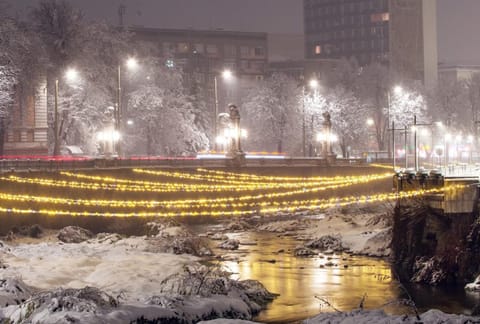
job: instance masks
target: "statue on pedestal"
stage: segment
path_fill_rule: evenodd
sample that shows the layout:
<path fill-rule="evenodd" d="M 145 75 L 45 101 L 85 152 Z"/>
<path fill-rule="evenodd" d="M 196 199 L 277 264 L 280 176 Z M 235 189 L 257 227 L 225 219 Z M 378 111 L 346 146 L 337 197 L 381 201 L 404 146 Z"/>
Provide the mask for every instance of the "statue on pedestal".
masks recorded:
<path fill-rule="evenodd" d="M 233 132 L 231 140 L 231 144 L 228 153 L 229 157 L 242 159 L 245 155 L 241 148 L 241 139 L 240 118 L 240 114 L 239 110 L 235 104 L 229 104 L 228 108 Z"/>
<path fill-rule="evenodd" d="M 332 125 L 330 113 L 327 111 L 322 114 L 323 118 L 323 123 L 322 123 L 324 135 L 324 143 L 322 143 L 322 152 L 323 158 L 328 159 L 326 160 L 330 163 L 334 162 L 336 158 L 335 154 L 333 153 L 332 142 Z"/>

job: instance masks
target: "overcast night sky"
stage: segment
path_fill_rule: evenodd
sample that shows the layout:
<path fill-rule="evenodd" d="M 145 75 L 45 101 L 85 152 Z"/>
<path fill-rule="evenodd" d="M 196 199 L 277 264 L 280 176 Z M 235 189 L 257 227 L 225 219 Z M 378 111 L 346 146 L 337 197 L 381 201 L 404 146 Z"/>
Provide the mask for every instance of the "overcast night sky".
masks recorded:
<path fill-rule="evenodd" d="M 221 28 L 230 30 L 251 31 L 258 31 L 283 34 L 303 34 L 303 0 L 70 0 L 74 5 L 80 8 L 86 13 L 88 18 L 97 19 L 104 19 L 113 23 L 118 23 L 118 8 L 121 3 L 126 4 L 126 15 L 125 20 L 128 25 L 139 25 L 147 27 L 211 29 Z M 480 0 L 438 0 L 438 31 L 439 61 L 448 63 L 471 64 L 480 64 L 480 21 L 478 17 L 480 13 Z M 36 0 L 9 0 L 15 8 L 25 11 L 27 7 L 35 5 Z"/>

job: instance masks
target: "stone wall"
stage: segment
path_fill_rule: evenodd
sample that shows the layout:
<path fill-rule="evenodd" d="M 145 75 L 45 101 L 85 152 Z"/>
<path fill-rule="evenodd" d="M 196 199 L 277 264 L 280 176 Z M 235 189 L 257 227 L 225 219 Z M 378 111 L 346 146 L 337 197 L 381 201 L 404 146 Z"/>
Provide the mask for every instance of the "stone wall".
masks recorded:
<path fill-rule="evenodd" d="M 397 272 L 404 280 L 435 285 L 448 284 L 463 284 L 473 279 L 478 273 L 480 269 L 480 261 L 478 257 L 480 250 L 480 227 L 479 220 L 477 198 L 476 187 L 467 187 L 462 193 L 457 191 L 452 194 L 447 194 L 443 199 L 437 200 L 437 206 L 447 206 L 447 208 L 432 208 L 431 203 L 436 199 L 416 199 L 402 200 L 397 203 L 394 214 L 394 222 L 392 243 L 393 263 Z M 470 212 L 454 212 L 458 210 L 466 210 L 470 208 Z M 472 197 L 472 188 L 475 188 L 474 193 Z M 471 204 L 474 199 L 475 203 Z"/>

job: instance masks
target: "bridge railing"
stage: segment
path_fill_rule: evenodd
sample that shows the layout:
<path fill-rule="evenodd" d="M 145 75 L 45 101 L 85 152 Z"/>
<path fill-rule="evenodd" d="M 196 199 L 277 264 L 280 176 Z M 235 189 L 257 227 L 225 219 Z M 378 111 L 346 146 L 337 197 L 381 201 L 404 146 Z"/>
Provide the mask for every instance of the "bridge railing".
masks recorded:
<path fill-rule="evenodd" d="M 215 168 L 223 168 L 235 165 L 231 159 L 220 158 L 200 159 L 191 158 L 165 159 L 146 158 L 144 159 L 74 159 L 70 160 L 50 159 L 0 159 L 0 172 L 21 171 L 34 171 L 38 170 L 53 171 L 79 169 L 99 169 L 122 168 L 142 168 L 157 167 L 180 168 L 210 167 Z M 257 157 L 246 159 L 242 166 L 249 167 L 285 166 L 306 167 L 325 167 L 331 164 L 326 159 L 320 158 L 287 157 L 283 158 L 270 158 Z M 365 159 L 337 159 L 334 164 L 338 166 L 353 165 L 366 165 Z"/>

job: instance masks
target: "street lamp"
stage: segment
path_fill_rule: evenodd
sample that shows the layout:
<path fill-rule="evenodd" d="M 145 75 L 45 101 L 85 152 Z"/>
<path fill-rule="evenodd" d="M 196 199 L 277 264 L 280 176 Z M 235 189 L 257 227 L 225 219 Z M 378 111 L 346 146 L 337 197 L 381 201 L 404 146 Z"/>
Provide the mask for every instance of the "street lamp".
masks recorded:
<path fill-rule="evenodd" d="M 58 127 L 58 108 L 59 86 L 59 81 L 58 79 L 59 78 L 55 79 L 55 86 L 54 109 L 54 145 L 53 154 L 54 156 L 58 156 L 60 152 L 59 134 L 57 133 L 59 132 Z M 78 71 L 72 68 L 69 68 L 65 73 L 65 77 L 67 81 L 72 82 L 77 80 L 78 78 Z"/>
<path fill-rule="evenodd" d="M 214 75 L 214 128 L 215 152 L 217 149 L 217 144 L 216 139 L 218 136 L 218 126 L 217 122 L 219 106 L 218 99 L 218 84 L 217 75 Z M 233 72 L 227 69 L 222 71 L 221 75 L 223 79 L 227 81 L 232 79 L 233 77 Z"/>
<path fill-rule="evenodd" d="M 122 92 L 121 83 L 121 64 L 118 64 L 117 71 L 117 103 L 114 112 L 114 132 L 121 134 L 121 127 L 122 111 L 121 90 Z M 127 59 L 126 64 L 127 69 L 132 70 L 136 69 L 138 66 L 138 61 L 132 57 Z M 120 141 L 119 139 L 116 143 L 116 147 L 115 152 L 119 156 L 121 152 Z"/>
<path fill-rule="evenodd" d="M 435 123 L 421 123 L 417 123 L 417 117 L 414 113 L 414 121 L 412 129 L 414 137 L 414 156 L 415 170 L 418 170 L 418 142 L 417 138 L 418 126 L 431 126 Z M 441 126 L 441 124 L 437 123 L 434 124 Z"/>
<path fill-rule="evenodd" d="M 399 96 L 403 93 L 403 89 L 401 86 L 397 85 L 387 92 L 387 123 L 386 121 L 387 129 L 390 125 L 390 121 L 391 117 L 390 118 L 391 110 L 391 94 L 392 90 L 395 96 Z M 394 146 L 392 150 L 390 147 L 390 141 L 388 141 L 389 154 L 389 158 L 392 157 L 391 151 L 392 152 L 393 150 L 393 160 L 395 160 L 395 148 Z M 392 137 L 394 137 L 394 133 L 393 132 Z"/>
<path fill-rule="evenodd" d="M 302 148 L 303 156 L 306 157 L 306 122 L 305 101 L 305 85 L 303 85 L 302 88 Z M 314 90 L 318 88 L 319 87 L 319 83 L 317 79 L 311 79 L 308 83 L 310 89 Z M 313 125 L 313 121 L 312 119 L 312 123 Z M 313 128 L 312 131 L 313 133 Z"/>

